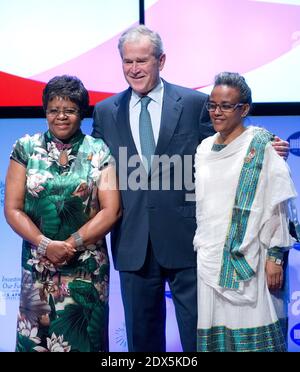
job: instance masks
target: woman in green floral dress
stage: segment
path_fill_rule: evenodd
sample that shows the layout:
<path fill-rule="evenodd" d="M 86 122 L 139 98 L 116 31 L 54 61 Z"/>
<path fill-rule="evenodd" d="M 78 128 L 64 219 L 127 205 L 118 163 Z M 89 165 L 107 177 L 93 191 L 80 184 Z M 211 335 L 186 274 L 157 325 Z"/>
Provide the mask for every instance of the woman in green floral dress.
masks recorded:
<path fill-rule="evenodd" d="M 27 135 L 17 141 L 12 152 L 6 182 L 5 209 L 6 219 L 13 229 L 23 238 L 22 257 L 22 281 L 19 314 L 18 318 L 16 351 L 36 352 L 108 351 L 108 306 L 109 260 L 105 243 L 105 234 L 109 231 L 120 216 L 120 199 L 116 180 L 114 162 L 106 145 L 101 139 L 95 139 L 82 133 L 80 126 L 89 103 L 88 92 L 78 78 L 64 75 L 51 79 L 44 89 L 43 102 L 48 124 L 48 131 L 43 134 Z"/>

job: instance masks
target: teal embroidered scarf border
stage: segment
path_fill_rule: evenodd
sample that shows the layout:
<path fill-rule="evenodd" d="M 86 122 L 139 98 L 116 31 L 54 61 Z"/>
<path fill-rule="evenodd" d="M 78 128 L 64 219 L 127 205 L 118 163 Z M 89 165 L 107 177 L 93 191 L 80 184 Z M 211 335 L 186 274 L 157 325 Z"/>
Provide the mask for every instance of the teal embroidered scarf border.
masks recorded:
<path fill-rule="evenodd" d="M 282 330 L 282 326 L 280 321 L 264 326 L 250 328 L 242 328 L 232 329 L 222 326 L 217 326 L 207 329 L 197 329 L 197 351 L 202 352 L 287 352 L 285 339 Z M 282 324 L 286 327 L 287 319 L 282 320 Z"/>
<path fill-rule="evenodd" d="M 264 158 L 265 145 L 273 139 L 272 134 L 263 129 L 257 129 L 249 146 L 240 175 L 233 208 L 231 221 L 225 243 L 223 253 L 223 259 L 219 283 L 221 287 L 233 289 L 237 289 L 240 281 L 248 280 L 255 274 L 243 255 L 239 250 L 244 238 L 252 206 L 256 192 L 258 182 Z"/>

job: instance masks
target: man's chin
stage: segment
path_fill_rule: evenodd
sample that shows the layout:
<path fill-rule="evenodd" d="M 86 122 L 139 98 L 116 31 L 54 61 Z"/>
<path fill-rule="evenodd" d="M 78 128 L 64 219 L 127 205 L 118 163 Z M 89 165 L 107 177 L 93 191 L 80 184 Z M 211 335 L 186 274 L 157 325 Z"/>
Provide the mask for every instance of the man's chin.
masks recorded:
<path fill-rule="evenodd" d="M 135 81 L 130 80 L 128 81 L 127 81 L 130 86 L 134 91 L 140 95 L 144 94 L 144 93 L 146 89 L 145 90 L 145 85 L 140 81 L 141 82 L 134 80 Z"/>
<path fill-rule="evenodd" d="M 139 95 L 144 95 L 145 93 L 145 89 L 142 88 L 138 85 L 133 84 L 132 86 L 131 84 L 132 89 Z"/>

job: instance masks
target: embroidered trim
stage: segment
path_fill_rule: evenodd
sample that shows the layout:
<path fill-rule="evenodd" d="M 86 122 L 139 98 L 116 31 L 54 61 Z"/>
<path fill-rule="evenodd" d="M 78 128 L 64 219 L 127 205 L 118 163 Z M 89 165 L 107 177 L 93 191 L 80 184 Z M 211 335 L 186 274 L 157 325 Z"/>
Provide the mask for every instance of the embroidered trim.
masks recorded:
<path fill-rule="evenodd" d="M 279 321 L 265 326 L 250 328 L 231 329 L 224 326 L 219 326 L 206 329 L 197 329 L 197 351 L 204 352 L 283 352 L 287 351 L 286 345 L 282 330 Z"/>
<path fill-rule="evenodd" d="M 272 140 L 273 135 L 265 130 L 258 128 L 255 132 L 252 140 L 249 146 L 240 175 L 235 197 L 234 206 L 232 210 L 232 215 L 223 251 L 223 258 L 219 281 L 221 287 L 233 289 L 238 289 L 240 281 L 244 281 L 250 279 L 255 273 L 248 263 L 243 255 L 239 250 L 244 238 L 252 206 L 255 196 L 258 182 L 263 163 L 266 144 Z"/>

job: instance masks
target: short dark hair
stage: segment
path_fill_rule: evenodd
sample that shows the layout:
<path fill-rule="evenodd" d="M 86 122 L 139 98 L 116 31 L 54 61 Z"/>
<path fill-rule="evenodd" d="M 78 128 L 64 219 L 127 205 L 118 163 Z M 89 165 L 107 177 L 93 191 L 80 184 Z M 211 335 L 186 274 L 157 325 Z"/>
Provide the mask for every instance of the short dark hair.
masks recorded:
<path fill-rule="evenodd" d="M 80 111 L 80 116 L 82 120 L 89 109 L 89 95 L 87 90 L 83 84 L 80 79 L 75 76 L 63 75 L 61 76 L 56 76 L 51 79 L 44 88 L 42 97 L 44 110 L 46 111 L 49 102 L 56 97 L 60 97 L 66 99 L 68 99 L 77 105 Z"/>
<path fill-rule="evenodd" d="M 214 88 L 215 87 L 221 85 L 226 85 L 230 87 L 235 88 L 240 92 L 240 102 L 249 104 L 251 107 L 252 101 L 252 95 L 251 90 L 247 83 L 246 82 L 245 78 L 238 73 L 234 72 L 222 72 L 215 76 Z"/>

